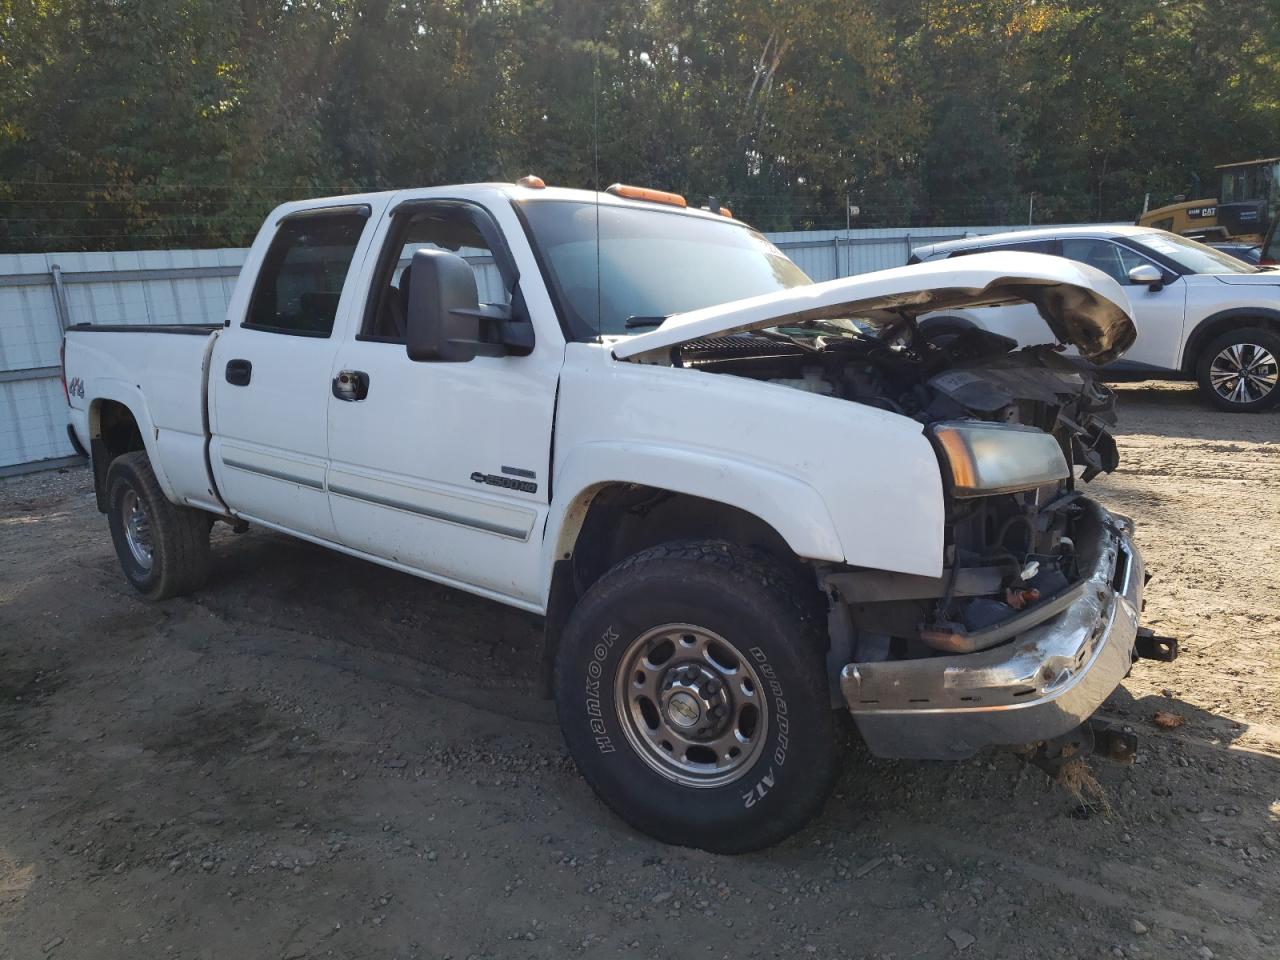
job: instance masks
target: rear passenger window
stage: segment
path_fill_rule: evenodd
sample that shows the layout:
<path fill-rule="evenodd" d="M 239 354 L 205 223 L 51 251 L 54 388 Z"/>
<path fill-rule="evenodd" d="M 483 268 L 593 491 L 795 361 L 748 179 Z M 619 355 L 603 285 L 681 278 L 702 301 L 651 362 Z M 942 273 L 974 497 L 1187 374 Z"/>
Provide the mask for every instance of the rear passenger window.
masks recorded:
<path fill-rule="evenodd" d="M 367 212 L 348 209 L 340 213 L 307 215 L 287 220 L 281 224 L 261 267 L 244 327 L 292 335 L 328 337 L 333 329 L 339 298 L 358 243 L 367 221 Z"/>

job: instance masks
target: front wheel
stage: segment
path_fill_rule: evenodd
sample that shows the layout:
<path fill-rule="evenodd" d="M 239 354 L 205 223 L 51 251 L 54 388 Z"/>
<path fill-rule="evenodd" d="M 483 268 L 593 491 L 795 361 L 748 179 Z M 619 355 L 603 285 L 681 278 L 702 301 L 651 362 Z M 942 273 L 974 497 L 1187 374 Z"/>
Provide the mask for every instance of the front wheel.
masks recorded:
<path fill-rule="evenodd" d="M 604 802 L 633 826 L 661 840 L 720 853 L 741 853 L 774 844 L 800 828 L 821 809 L 835 777 L 835 727 L 826 677 L 823 635 L 793 578 L 756 554 L 717 540 L 660 545 L 623 560 L 588 590 L 566 624 L 557 657 L 556 696 L 561 725 L 570 751 L 581 772 Z"/>
<path fill-rule="evenodd" d="M 1233 412 L 1256 412 L 1270 408 L 1280 401 L 1280 336 L 1269 330 L 1257 328 L 1244 328 L 1229 331 L 1211 341 L 1201 354 L 1197 366 L 1197 379 L 1202 392 L 1217 408 Z"/>

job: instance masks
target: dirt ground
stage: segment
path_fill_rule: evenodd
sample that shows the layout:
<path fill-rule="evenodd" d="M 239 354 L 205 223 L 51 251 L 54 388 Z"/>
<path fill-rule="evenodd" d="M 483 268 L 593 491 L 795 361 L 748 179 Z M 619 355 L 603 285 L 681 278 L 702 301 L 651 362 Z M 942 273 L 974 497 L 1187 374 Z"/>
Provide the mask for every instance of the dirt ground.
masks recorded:
<path fill-rule="evenodd" d="M 1103 712 L 1141 735 L 1137 765 L 1092 764 L 1111 810 L 1088 815 L 1071 793 L 1010 754 L 991 753 L 959 765 L 878 761 L 854 747 L 836 794 L 815 824 L 782 846 L 738 859 L 664 846 L 633 833 L 598 803 L 567 759 L 550 705 L 535 689 L 535 623 L 499 606 L 266 532 L 216 533 L 212 580 L 197 596 L 153 605 L 138 599 L 122 578 L 85 469 L 0 480 L 0 958 L 111 958 L 671 957 L 1280 958 L 1280 414 L 1233 416 L 1208 411 L 1185 386 L 1122 385 L 1121 470 L 1091 485 L 1108 505 L 1134 517 L 1150 570 L 1147 624 L 1182 641 L 1182 657 L 1171 666 L 1142 661 Z M 1169 730 L 1152 723 L 1157 710 L 1185 721 Z"/>

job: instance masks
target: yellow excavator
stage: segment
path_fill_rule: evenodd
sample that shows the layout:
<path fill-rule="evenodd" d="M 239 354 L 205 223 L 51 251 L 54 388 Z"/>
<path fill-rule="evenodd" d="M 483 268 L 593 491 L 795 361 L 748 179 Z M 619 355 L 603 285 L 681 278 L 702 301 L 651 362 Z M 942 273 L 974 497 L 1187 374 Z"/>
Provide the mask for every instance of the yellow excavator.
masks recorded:
<path fill-rule="evenodd" d="M 1154 227 L 1206 242 L 1234 242 L 1244 244 L 1260 244 L 1275 216 L 1280 200 L 1280 157 L 1217 165 L 1215 169 L 1221 178 L 1218 197 L 1195 199 L 1175 198 L 1173 203 L 1140 213 L 1136 225 Z"/>

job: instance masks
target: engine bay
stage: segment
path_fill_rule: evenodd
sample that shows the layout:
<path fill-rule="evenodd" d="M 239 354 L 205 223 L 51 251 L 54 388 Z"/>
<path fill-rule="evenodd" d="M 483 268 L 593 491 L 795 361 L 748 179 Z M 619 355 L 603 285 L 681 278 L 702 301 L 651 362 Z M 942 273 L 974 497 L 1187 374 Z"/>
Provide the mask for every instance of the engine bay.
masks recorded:
<path fill-rule="evenodd" d="M 1050 344 L 1019 349 L 1010 338 L 973 328 L 938 342 L 917 339 L 914 322 L 880 337 L 839 335 L 795 337 L 775 331 L 760 331 L 689 341 L 674 349 L 673 364 L 703 371 L 741 376 L 887 410 L 915 419 L 925 426 L 939 421 L 974 420 L 1035 427 L 1055 437 L 1072 472 L 1064 481 L 1014 493 L 947 500 L 945 575 L 906 596 L 884 597 L 879 571 L 842 571 L 827 580 L 831 592 L 848 607 L 854 660 L 903 659 L 978 651 L 1010 639 L 1005 627 L 1030 610 L 1048 611 L 1079 584 L 1081 564 L 1073 532 L 1081 511 L 1076 485 L 1117 467 L 1118 453 L 1110 429 L 1115 423 L 1115 394 Z"/>

